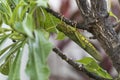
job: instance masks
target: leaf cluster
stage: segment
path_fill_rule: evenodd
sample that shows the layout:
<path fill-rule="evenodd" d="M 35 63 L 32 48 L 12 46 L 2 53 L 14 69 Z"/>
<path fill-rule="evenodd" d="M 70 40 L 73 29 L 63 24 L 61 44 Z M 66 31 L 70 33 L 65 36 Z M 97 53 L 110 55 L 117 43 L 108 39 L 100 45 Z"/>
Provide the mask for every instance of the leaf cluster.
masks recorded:
<path fill-rule="evenodd" d="M 21 72 L 22 55 L 26 54 L 25 49 L 26 46 L 28 50 L 28 60 L 26 63 L 26 72 L 30 78 L 30 80 L 48 80 L 49 74 L 49 69 L 47 63 L 46 63 L 48 55 L 50 52 L 52 48 L 52 44 L 48 41 L 49 36 L 50 24 L 51 26 L 55 25 L 52 23 L 51 25 L 50 19 L 52 19 L 51 17 L 49 20 L 49 14 L 46 13 L 43 9 L 43 7 L 47 7 L 47 0 L 4 0 L 0 0 L 0 65 L 0 72 L 5 75 L 8 75 L 8 79 L 11 80 L 21 80 L 20 74 Z M 10 41 L 9 42 L 11 43 L 5 46 L 6 42 Z M 47 18 L 48 16 L 48 20 Z M 48 26 L 49 24 L 49 28 Z"/>
<path fill-rule="evenodd" d="M 25 50 L 26 45 L 29 52 L 28 53 L 28 59 L 25 71 L 27 71 L 26 72 L 30 78 L 30 80 L 48 80 L 49 74 L 50 74 L 48 66 L 46 61 L 49 54 L 52 49 L 52 45 L 49 41 L 49 36 L 51 32 L 53 33 L 57 33 L 58 36 L 57 39 L 61 40 L 65 38 L 65 35 L 71 38 L 74 41 L 88 52 L 93 55 L 91 51 L 95 51 L 95 54 L 98 56 L 96 57 L 99 61 L 99 54 L 96 52 L 94 47 L 84 38 L 84 36 L 81 37 L 81 34 L 77 31 L 76 33 L 75 29 L 76 30 L 75 28 L 70 30 L 69 28 L 69 33 L 62 31 L 61 33 L 58 28 L 56 28 L 61 21 L 53 16 L 47 12 L 45 11 L 47 10 L 43 9 L 49 6 L 47 4 L 48 0 L 4 0 L 0 0 L 0 65 L 0 72 L 5 75 L 8 75 L 8 79 L 11 80 L 21 80 L 20 74 L 21 70 L 21 66 L 22 56 L 26 53 Z M 97 65 L 97 63 L 91 58 L 85 58 L 82 60 L 77 61 L 81 63 L 82 63 L 88 71 L 92 72 L 102 77 L 111 79 L 110 75 L 105 71 Z M 5 43 L 9 41 L 7 40 L 9 40 L 12 42 L 4 47 Z M 63 28 L 64 31 L 67 28 Z M 88 43 L 91 46 L 87 46 Z M 74 33 L 70 33 L 73 32 L 74 29 Z M 59 27 L 61 27 L 60 24 Z M 85 39 L 85 41 L 82 40 Z M 84 42 L 86 41 L 87 43 Z M 88 61 L 90 62 L 85 62 Z"/>

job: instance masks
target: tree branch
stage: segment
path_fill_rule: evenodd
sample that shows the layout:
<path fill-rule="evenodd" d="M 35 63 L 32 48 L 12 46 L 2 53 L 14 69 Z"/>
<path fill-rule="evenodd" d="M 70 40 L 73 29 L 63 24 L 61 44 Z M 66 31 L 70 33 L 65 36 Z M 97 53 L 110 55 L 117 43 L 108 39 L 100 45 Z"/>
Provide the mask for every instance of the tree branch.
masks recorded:
<path fill-rule="evenodd" d="M 120 41 L 117 34 L 113 29 L 113 23 L 111 23 L 111 22 L 108 18 L 107 8 L 106 1 L 107 0 L 97 0 L 96 4 L 95 2 L 97 10 L 98 11 L 93 11 L 96 13 L 92 14 L 94 13 L 91 11 L 90 12 L 89 6 L 87 2 L 87 0 L 76 0 L 79 8 L 80 5 L 80 10 L 84 12 L 82 13 L 85 21 L 83 24 L 77 23 L 72 21 L 65 18 L 60 14 L 48 8 L 44 9 L 48 12 L 58 18 L 65 22 L 67 24 L 80 29 L 84 29 L 92 33 L 98 40 L 101 44 L 101 45 L 104 49 L 105 51 L 109 56 L 113 62 L 114 67 L 116 68 L 119 73 L 120 71 Z M 95 17 L 94 14 L 98 14 L 97 15 L 97 17 Z M 92 9 L 91 10 L 95 8 L 92 8 L 93 5 L 93 3 L 91 7 Z M 85 3 L 82 3 L 83 2 Z"/>
<path fill-rule="evenodd" d="M 88 0 L 76 0 L 77 5 L 81 13 L 84 18 L 88 18 L 91 12 L 89 2 L 88 4 Z"/>
<path fill-rule="evenodd" d="M 106 79 L 96 75 L 88 71 L 84 68 L 85 67 L 77 63 L 70 59 L 65 55 L 58 49 L 57 48 L 53 48 L 53 51 L 58 55 L 69 64 L 78 71 L 81 71 L 87 75 L 91 78 L 95 79 L 96 80 L 108 80 L 110 79 Z"/>
<path fill-rule="evenodd" d="M 107 8 L 107 4 L 106 0 L 97 0 L 97 10 L 98 14 L 102 17 L 104 17 L 108 16 Z"/>
<path fill-rule="evenodd" d="M 87 27 L 84 26 L 87 26 L 83 23 L 82 25 L 82 23 L 78 23 L 74 21 L 72 21 L 66 18 L 61 14 L 56 12 L 49 8 L 45 8 L 45 10 L 57 18 L 61 20 L 67 24 L 73 27 L 75 27 L 79 29 L 87 30 Z"/>
<path fill-rule="evenodd" d="M 109 55 L 109 57 L 110 57 L 113 63 L 113 64 L 117 71 L 120 72 L 120 41 L 116 32 L 113 30 L 113 23 L 108 19 L 108 12 L 107 12 L 107 3 L 106 3 L 106 0 L 96 0 L 97 2 L 95 4 L 92 3 L 91 8 L 92 8 L 91 10 L 94 9 L 95 6 L 97 8 L 96 11 L 93 11 L 97 13 L 94 13 L 94 14 L 97 14 L 97 17 L 94 17 L 93 13 L 90 13 L 91 15 L 88 16 L 88 18 L 85 19 L 86 22 L 85 23 L 91 23 L 91 21 L 96 21 L 96 22 L 94 22 L 93 24 L 91 24 L 91 27 L 88 30 L 90 30 L 91 33 L 98 39 L 99 42 L 101 43 L 101 46 L 102 46 L 106 53 Z M 81 8 L 83 8 L 83 9 L 89 5 L 83 5 L 81 4 Z M 83 0 L 76 0 L 79 1 L 79 3 L 81 3 L 81 1 L 83 1 Z M 91 16 L 92 14 L 93 16 Z M 96 6 L 93 5 L 96 5 Z M 79 5 L 78 6 L 79 7 Z M 92 0 L 93 1 L 93 0 Z M 77 2 L 78 3 L 78 2 Z M 85 4 L 85 3 L 84 3 Z M 93 6 L 94 6 L 94 7 Z M 93 7 L 93 8 L 92 8 Z M 94 19 L 95 18 L 95 19 Z"/>

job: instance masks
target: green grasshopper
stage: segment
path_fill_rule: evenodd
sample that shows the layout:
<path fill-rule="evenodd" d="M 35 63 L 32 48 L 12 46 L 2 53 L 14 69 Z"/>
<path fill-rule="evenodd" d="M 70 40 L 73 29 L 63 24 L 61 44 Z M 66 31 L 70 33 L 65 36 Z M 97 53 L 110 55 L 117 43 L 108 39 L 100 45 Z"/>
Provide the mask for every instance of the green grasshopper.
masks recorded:
<path fill-rule="evenodd" d="M 68 25 L 64 23 L 60 23 L 62 24 L 58 24 L 56 27 L 59 31 L 63 32 L 65 35 L 71 39 L 76 43 L 87 52 L 89 53 L 87 54 L 89 54 L 96 59 L 96 60 L 101 61 L 102 59 L 101 55 L 99 53 L 89 41 L 81 34 L 80 33 L 77 29 Z"/>

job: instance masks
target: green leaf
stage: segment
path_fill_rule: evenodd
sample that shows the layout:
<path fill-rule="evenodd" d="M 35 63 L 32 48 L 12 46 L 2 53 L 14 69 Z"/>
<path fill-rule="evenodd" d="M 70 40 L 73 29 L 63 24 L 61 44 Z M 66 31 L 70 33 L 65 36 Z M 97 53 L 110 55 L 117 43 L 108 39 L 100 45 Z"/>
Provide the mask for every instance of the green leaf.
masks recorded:
<path fill-rule="evenodd" d="M 36 27 L 39 29 L 43 28 L 44 29 L 49 32 L 57 32 L 56 25 L 60 22 L 62 21 L 58 19 L 57 18 L 50 14 L 40 7 L 39 7 L 35 9 L 34 16 L 35 14 L 34 20 Z"/>
<path fill-rule="evenodd" d="M 33 38 L 33 34 L 32 34 L 34 29 L 34 25 L 32 15 L 30 14 L 26 14 L 25 16 L 25 20 L 24 18 L 23 22 L 19 22 L 21 21 L 17 22 L 17 20 L 14 24 L 14 29 L 17 31 L 30 37 Z"/>
<path fill-rule="evenodd" d="M 57 32 L 57 29 L 56 28 L 57 24 L 61 22 L 61 20 L 60 20 L 47 12 L 44 10 L 45 18 L 44 24 L 44 28 L 49 32 Z"/>
<path fill-rule="evenodd" d="M 42 8 L 40 7 L 39 7 L 35 9 L 34 15 L 37 15 L 34 17 L 34 21 L 36 28 L 40 29 L 43 28 L 44 28 L 45 16 L 45 15 Z"/>
<path fill-rule="evenodd" d="M 12 14 L 12 11 L 9 4 L 8 4 L 6 0 L 2 1 L 4 0 L 0 0 L 0 11 L 1 13 L 9 15 L 9 18 Z"/>
<path fill-rule="evenodd" d="M 50 33 L 45 30 L 46 29 L 41 29 L 41 30 L 43 33 L 46 39 L 49 39 L 50 37 Z"/>
<path fill-rule="evenodd" d="M 10 1 L 16 5 L 18 5 L 20 1 L 21 0 L 8 0 Z"/>
<path fill-rule="evenodd" d="M 23 48 L 19 49 L 17 53 L 14 61 L 10 69 L 9 76 L 9 80 L 20 80 L 20 72 L 21 60 L 23 52 Z"/>
<path fill-rule="evenodd" d="M 8 75 L 9 73 L 11 60 L 12 58 L 6 60 L 5 61 L 0 67 L 0 72 L 5 75 Z"/>
<path fill-rule="evenodd" d="M 100 76 L 104 78 L 111 79 L 113 78 L 106 72 L 106 71 L 101 68 L 93 58 L 89 57 L 86 57 L 80 60 L 77 60 L 77 62 L 82 63 L 85 67 L 87 70 Z"/>
<path fill-rule="evenodd" d="M 0 56 L 3 54 L 9 49 L 17 44 L 18 43 L 14 43 L 6 47 L 0 51 Z"/>
<path fill-rule="evenodd" d="M 37 6 L 48 7 L 47 2 L 48 4 L 48 0 L 36 0 Z"/>
<path fill-rule="evenodd" d="M 17 53 L 17 49 L 18 51 L 22 45 L 22 43 L 18 41 L 18 42 L 15 43 L 17 44 L 13 43 L 16 45 L 12 45 L 9 49 L 4 55 L 0 57 L 0 63 L 6 59 L 7 58 L 14 54 L 16 51 Z M 3 50 L 4 50 L 4 49 L 3 48 Z"/>
<path fill-rule="evenodd" d="M 45 38 L 43 32 L 41 31 L 36 31 L 34 32 L 35 38 L 33 39 L 29 38 L 29 59 L 27 65 L 26 71 L 29 76 L 30 76 L 30 80 L 48 80 L 49 74 L 49 70 L 46 62 L 47 60 L 48 55 L 50 52 L 52 48 L 52 46 L 50 42 Z"/>
<path fill-rule="evenodd" d="M 23 34 L 26 34 L 23 27 L 22 22 L 17 22 L 17 20 L 14 24 L 14 29 L 19 32 Z"/>
<path fill-rule="evenodd" d="M 0 27 L 0 34 L 7 33 L 5 32 L 10 32 L 11 30 L 11 29 Z"/>
<path fill-rule="evenodd" d="M 9 23 L 9 19 L 12 15 L 12 11 L 10 7 L 10 6 L 6 0 L 2 1 L 4 0 L 0 0 L 0 13 L 1 17 L 0 15 L 1 21 L 1 22 L 5 22 L 7 25 Z"/>
<path fill-rule="evenodd" d="M 8 74 L 10 70 L 10 66 L 12 62 L 13 57 L 12 56 L 16 49 L 20 48 L 18 47 L 21 47 L 16 44 L 19 42 L 15 42 L 17 43 L 14 43 L 8 46 L 0 51 L 0 55 L 2 55 L 2 54 L 4 55 L 0 57 L 0 63 L 4 61 L 5 59 L 5 61 L 0 67 L 0 72 L 4 74 L 4 75 L 8 75 Z M 9 48 L 9 52 L 8 50 Z M 5 54 L 3 54 L 4 52 Z M 6 52 L 7 53 L 5 53 L 5 52 Z M 13 73 L 12 72 L 12 74 L 13 74 Z"/>
<path fill-rule="evenodd" d="M 0 27 L 1 27 L 3 23 L 3 19 L 2 18 L 3 16 L 0 12 Z"/>
<path fill-rule="evenodd" d="M 93 59 L 89 57 L 86 57 L 80 60 L 77 60 L 77 62 L 79 62 L 85 65 L 87 65 L 91 63 L 91 62 L 95 62 L 95 60 L 93 60 Z"/>
<path fill-rule="evenodd" d="M 19 5 L 18 3 L 13 11 L 12 16 L 9 23 L 12 24 L 14 24 L 14 22 L 22 21 L 24 18 L 26 14 L 27 8 L 28 10 L 28 5 L 25 1 L 21 0 L 19 3 Z"/>
<path fill-rule="evenodd" d="M 60 32 L 57 33 L 57 38 L 55 39 L 60 40 L 64 40 L 66 36 L 65 37 L 64 33 Z"/>
<path fill-rule="evenodd" d="M 33 19 L 31 14 L 26 14 L 25 19 L 23 21 L 23 26 L 22 26 L 24 30 L 24 31 L 29 37 L 33 38 L 33 34 L 34 26 Z"/>
<path fill-rule="evenodd" d="M 11 35 L 3 35 L 0 40 L 0 50 L 1 48 L 6 41 L 10 36 Z"/>

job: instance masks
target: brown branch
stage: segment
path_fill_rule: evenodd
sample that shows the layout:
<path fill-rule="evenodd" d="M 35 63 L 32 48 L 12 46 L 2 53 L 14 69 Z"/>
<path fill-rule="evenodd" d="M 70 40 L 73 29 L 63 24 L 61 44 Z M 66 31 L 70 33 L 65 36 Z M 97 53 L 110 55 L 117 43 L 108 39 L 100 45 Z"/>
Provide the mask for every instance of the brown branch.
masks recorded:
<path fill-rule="evenodd" d="M 75 62 L 71 59 L 70 59 L 65 55 L 58 49 L 57 48 L 53 48 L 53 51 L 58 55 L 69 64 L 78 71 L 81 71 L 87 75 L 91 78 L 95 79 L 96 80 L 109 80 L 111 79 L 106 79 L 96 75 L 90 72 L 84 68 L 85 67 Z"/>
<path fill-rule="evenodd" d="M 83 23 L 78 23 L 74 21 L 72 21 L 66 18 L 61 14 L 56 12 L 49 8 L 45 8 L 46 11 L 51 14 L 57 18 L 61 20 L 67 24 L 73 27 L 75 27 L 79 29 L 87 30 L 87 29 L 86 25 L 82 24 Z"/>
<path fill-rule="evenodd" d="M 91 12 L 89 2 L 88 4 L 88 0 L 76 0 L 77 5 L 83 17 L 84 18 L 88 18 Z"/>
<path fill-rule="evenodd" d="M 111 59 L 114 66 L 118 72 L 119 74 L 120 72 L 120 42 L 119 38 L 117 34 L 113 29 L 113 24 L 108 18 L 107 6 L 106 0 L 96 0 L 97 1 L 95 4 L 96 6 L 95 7 L 97 8 L 94 14 L 98 14 L 96 15 L 98 16 L 94 17 L 93 12 L 88 15 L 88 18 L 85 18 L 85 23 L 91 23 L 91 21 L 98 21 L 93 23 L 95 24 L 91 24 L 91 27 L 87 30 L 91 30 L 90 31 L 97 39 L 101 44 L 101 45 L 105 51 L 109 56 Z M 90 5 L 86 5 L 80 4 L 80 7 L 83 8 L 80 10 L 82 10 L 89 6 Z M 92 2 L 91 8 L 93 8 L 90 10 L 94 9 L 94 5 Z M 80 2 L 79 3 L 81 3 L 81 1 L 83 1 L 84 0 L 76 0 Z M 91 1 L 95 1 L 95 0 L 91 0 Z M 79 5 L 78 6 L 79 8 Z M 87 15 L 87 12 L 86 13 Z"/>
<path fill-rule="evenodd" d="M 92 33 L 98 40 L 101 44 L 101 45 L 104 49 L 107 54 L 108 54 L 112 61 L 114 66 L 120 74 L 120 41 L 117 34 L 116 33 L 113 29 L 113 23 L 111 23 L 111 22 L 108 18 L 109 14 L 108 16 L 107 9 L 106 0 L 97 0 L 96 4 L 97 11 L 95 11 L 97 15 L 96 17 L 94 16 L 92 11 L 89 11 L 89 7 L 88 9 L 89 6 L 86 1 L 86 0 L 84 1 L 85 0 L 78 0 L 76 1 L 80 2 L 78 6 L 78 8 L 80 4 L 80 8 L 83 8 L 79 10 L 83 10 L 83 12 L 85 15 L 85 17 L 83 16 L 85 19 L 83 20 L 85 20 L 83 24 L 77 23 L 65 18 L 60 14 L 48 8 L 44 9 L 48 12 L 58 18 L 65 22 L 67 24 L 80 29 L 84 29 Z M 84 2 L 83 4 L 82 1 Z"/>
<path fill-rule="evenodd" d="M 106 0 L 97 0 L 97 9 L 98 13 L 101 17 L 105 17 L 108 16 L 107 8 L 107 4 Z"/>
<path fill-rule="evenodd" d="M 91 8 L 94 13 L 97 11 L 97 4 L 98 0 L 91 0 Z"/>

